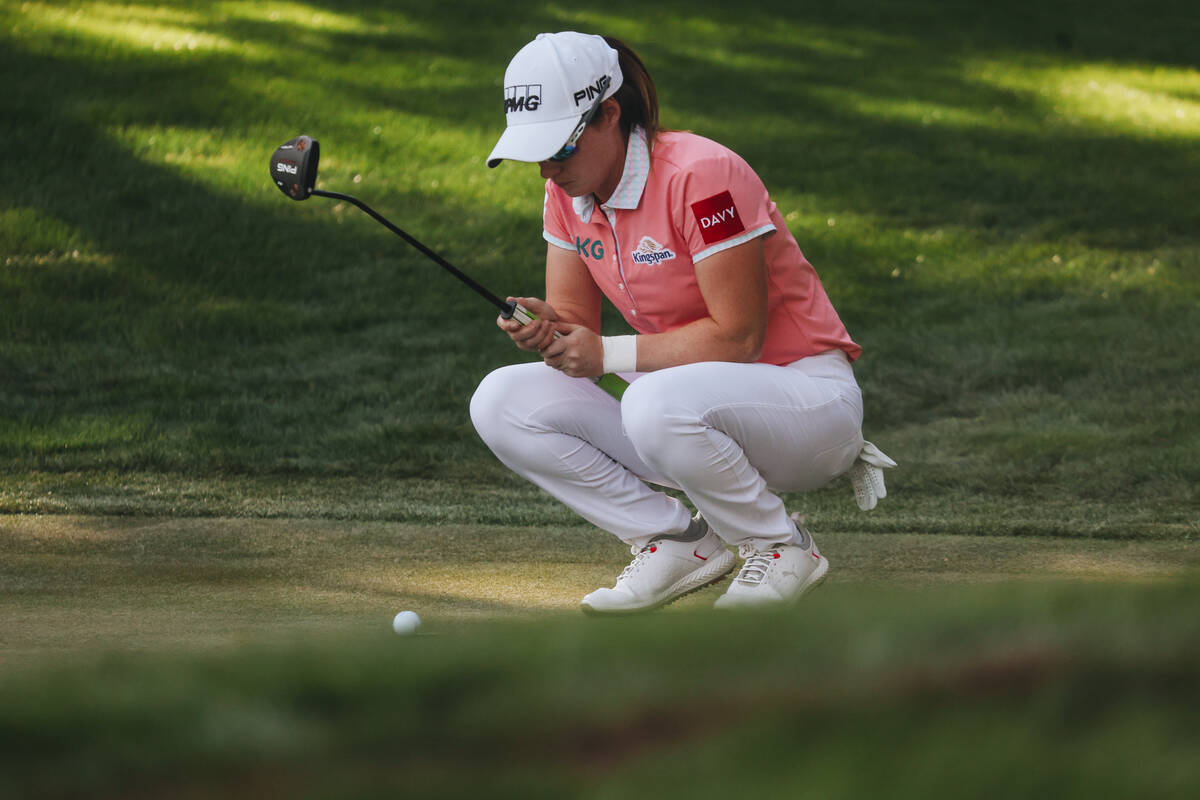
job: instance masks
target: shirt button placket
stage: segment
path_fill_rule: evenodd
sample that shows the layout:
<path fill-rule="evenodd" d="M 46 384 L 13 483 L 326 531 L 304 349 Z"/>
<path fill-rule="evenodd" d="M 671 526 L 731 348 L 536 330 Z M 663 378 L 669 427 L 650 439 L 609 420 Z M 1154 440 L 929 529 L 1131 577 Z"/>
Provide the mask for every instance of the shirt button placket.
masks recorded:
<path fill-rule="evenodd" d="M 636 300 L 628 288 L 628 282 L 624 273 L 622 260 L 620 256 L 621 248 L 616 229 L 614 210 L 602 204 L 601 209 L 610 226 L 612 233 L 614 248 L 613 259 L 620 277 L 617 288 L 625 293 L 631 306 L 630 313 L 635 316 L 637 315 L 637 304 Z"/>

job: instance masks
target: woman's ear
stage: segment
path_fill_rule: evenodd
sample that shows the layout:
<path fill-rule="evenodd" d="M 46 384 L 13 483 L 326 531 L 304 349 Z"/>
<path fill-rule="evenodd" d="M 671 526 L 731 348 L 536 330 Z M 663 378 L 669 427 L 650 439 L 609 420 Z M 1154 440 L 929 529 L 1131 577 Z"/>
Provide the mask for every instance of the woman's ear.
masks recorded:
<path fill-rule="evenodd" d="M 591 124 L 598 125 L 603 128 L 608 128 L 618 126 L 620 119 L 621 111 L 619 103 L 614 96 L 603 101 Z"/>

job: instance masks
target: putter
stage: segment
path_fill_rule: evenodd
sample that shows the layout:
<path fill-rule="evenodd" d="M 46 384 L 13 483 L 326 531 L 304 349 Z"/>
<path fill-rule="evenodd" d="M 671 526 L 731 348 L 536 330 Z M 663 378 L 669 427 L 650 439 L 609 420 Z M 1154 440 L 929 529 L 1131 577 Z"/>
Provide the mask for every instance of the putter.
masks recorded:
<path fill-rule="evenodd" d="M 388 220 L 365 203 L 350 195 L 314 189 L 319 160 L 319 141 L 303 134 L 286 142 L 276 149 L 270 160 L 271 178 L 284 194 L 298 202 L 312 195 L 348 202 L 361 210 L 453 275 L 498 309 L 503 319 L 515 319 L 523 325 L 535 320 L 535 316 L 518 303 L 503 300 L 434 251 Z M 590 379 L 619 401 L 629 383 L 613 373 Z"/>

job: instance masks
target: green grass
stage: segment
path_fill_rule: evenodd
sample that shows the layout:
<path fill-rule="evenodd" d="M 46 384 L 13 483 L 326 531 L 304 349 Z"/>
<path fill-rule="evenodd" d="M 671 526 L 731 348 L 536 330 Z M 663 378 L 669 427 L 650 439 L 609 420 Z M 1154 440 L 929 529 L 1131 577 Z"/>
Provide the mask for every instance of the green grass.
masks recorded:
<path fill-rule="evenodd" d="M 401 608 L 417 608 L 436 625 L 497 616 L 535 619 L 561 612 L 576 613 L 580 596 L 611 579 L 628 560 L 628 551 L 614 540 L 579 527 L 556 530 L 541 527 L 301 520 L 86 517 L 56 515 L 0 517 L 0 619 L 4 644 L 0 664 L 14 670 L 39 665 L 45 652 L 223 647 L 243 641 L 331 633 L 345 626 L 387 629 L 387 621 Z M 1150 583 L 1180 579 L 1200 567 L 1200 552 L 1190 542 L 1017 537 L 823 532 L 819 542 L 834 563 L 830 585 L 927 586 L 949 589 L 960 585 L 1057 580 Z M 671 610 L 706 608 L 719 592 L 716 588 L 685 598 Z"/>
<path fill-rule="evenodd" d="M 650 617 L 588 621 L 576 611 L 580 595 L 612 578 L 629 554 L 588 530 L 304 520 L 12 516 L 0 527 L 0 795 L 109 797 L 184 792 L 199 796 L 395 796 L 629 797 L 722 796 L 734 787 L 825 797 L 920 797 L 952 788 L 960 796 L 1092 796 L 1189 796 L 1200 784 L 1193 753 L 1200 656 L 1200 552 L 1189 542 L 946 535 L 829 533 L 820 540 L 835 564 L 830 579 L 797 610 L 716 614 L 709 607 L 721 587 L 705 589 Z M 388 621 L 401 608 L 418 608 L 426 623 L 416 637 L 395 637 Z"/>
<path fill-rule="evenodd" d="M 9 3 L 0 7 L 5 72 L 24 76 L 3 96 L 6 185 L 21 188 L 0 202 L 0 375 L 0 510 L 41 512 L 313 515 L 302 487 L 336 477 L 388 498 L 360 513 L 401 521 L 425 521 L 403 498 L 438 485 L 441 500 L 486 508 L 500 473 L 464 413 L 472 387 L 492 367 L 521 358 L 492 326 L 490 308 L 354 209 L 321 200 L 289 204 L 270 185 L 265 162 L 276 144 L 303 130 L 323 141 L 322 186 L 357 193 L 500 293 L 538 293 L 540 181 L 531 167 L 481 168 L 500 121 L 492 101 L 509 53 L 535 29 L 607 29 L 638 44 L 660 82 L 665 122 L 725 140 L 757 166 L 865 353 L 857 372 L 867 396 L 867 431 L 904 465 L 891 481 L 911 506 L 891 521 L 917 533 L 930 518 L 1009 533 L 1035 517 L 1065 536 L 1097 530 L 1041 513 L 1047 500 L 1101 515 L 1104 534 L 1195 534 L 1198 361 L 1197 139 L 1200 129 L 1193 19 L 1184 3 L 1098 10 L 1073 4 L 1031 4 L 1020 13 L 945 2 L 739 9 L 671 3 L 593 11 L 532 4 L 484 29 L 472 23 L 487 4 L 421 5 L 198 3 Z M 527 521 L 561 524 L 555 505 L 533 493 L 521 497 Z M 514 521 L 503 505 L 483 522 Z"/>
<path fill-rule="evenodd" d="M 0 635 L 6 644 L 0 682 L 0 792 L 15 796 L 260 796 L 585 797 L 726 796 L 730 789 L 815 797 L 1030 796 L 1191 796 L 1200 783 L 1195 759 L 1200 629 L 1196 614 L 1200 554 L 1180 542 L 1003 541 L 996 537 L 840 535 L 825 541 L 842 556 L 828 583 L 794 610 L 719 615 L 706 608 L 711 589 L 653 616 L 587 621 L 571 609 L 581 592 L 617 569 L 625 556 L 582 532 L 553 534 L 527 529 L 237 520 L 157 520 L 12 518 L 5 526 Z M 422 634 L 397 638 L 387 625 L 394 610 L 409 605 L 426 612 Z"/>
<path fill-rule="evenodd" d="M 1196 792 L 1196 540 L 1200 532 L 1200 206 L 1200 24 L 1190 2 L 1022 2 L 990 8 L 962 0 L 567 5 L 397 2 L 0 2 L 0 180 L 0 536 L 0 795 L 304 794 L 399 794 L 519 796 L 727 796 L 736 784 L 777 796 L 1193 796 Z M 866 395 L 866 434 L 900 463 L 876 512 L 858 513 L 844 482 L 788 502 L 806 513 L 834 567 L 828 584 L 795 613 L 729 618 L 703 613 L 715 589 L 648 619 L 593 626 L 574 611 L 580 594 L 610 579 L 627 557 L 620 547 L 508 473 L 477 439 L 465 411 L 474 385 L 493 367 L 519 360 L 485 304 L 355 209 L 321 199 L 292 204 L 271 185 L 266 164 L 276 145 L 302 132 L 322 141 L 321 187 L 356 194 L 500 294 L 539 294 L 541 182 L 532 167 L 482 165 L 502 123 L 497 99 L 505 63 L 535 32 L 570 28 L 616 34 L 639 49 L 659 84 L 664 122 L 724 141 L 756 167 L 865 354 L 855 369 Z M 403 606 L 421 611 L 433 636 L 396 640 L 386 621 Z"/>

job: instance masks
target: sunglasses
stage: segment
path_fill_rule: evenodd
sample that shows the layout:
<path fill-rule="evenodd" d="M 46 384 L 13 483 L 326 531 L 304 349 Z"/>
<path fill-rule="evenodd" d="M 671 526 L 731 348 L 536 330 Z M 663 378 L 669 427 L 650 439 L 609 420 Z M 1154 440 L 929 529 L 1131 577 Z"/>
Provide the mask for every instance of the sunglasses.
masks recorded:
<path fill-rule="evenodd" d="M 574 155 L 578 150 L 578 141 L 582 136 L 588 124 L 602 103 L 604 97 L 598 96 L 596 100 L 583 114 L 579 123 L 562 148 L 548 159 L 558 163 L 565 161 Z"/>

